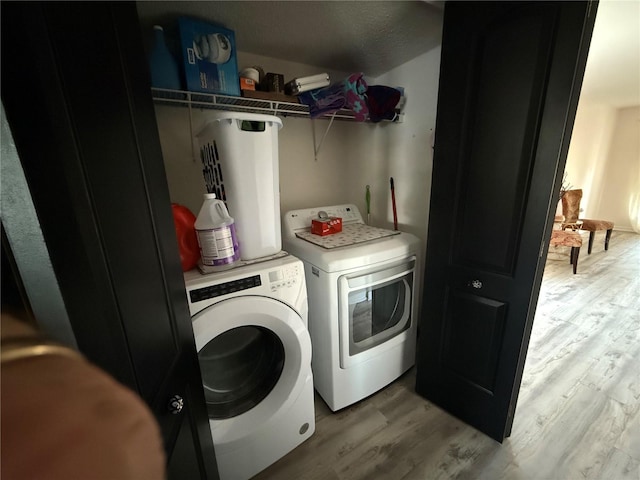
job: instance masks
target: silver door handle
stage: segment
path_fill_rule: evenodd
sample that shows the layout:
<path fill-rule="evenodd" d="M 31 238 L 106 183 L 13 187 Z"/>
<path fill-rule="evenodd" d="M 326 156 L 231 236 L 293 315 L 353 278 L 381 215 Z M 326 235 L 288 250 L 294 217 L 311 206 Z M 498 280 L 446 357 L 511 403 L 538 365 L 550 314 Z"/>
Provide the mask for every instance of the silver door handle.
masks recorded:
<path fill-rule="evenodd" d="M 184 407 L 184 399 L 179 395 L 175 395 L 170 398 L 168 405 L 168 409 L 170 413 L 175 415 L 180 414 Z"/>

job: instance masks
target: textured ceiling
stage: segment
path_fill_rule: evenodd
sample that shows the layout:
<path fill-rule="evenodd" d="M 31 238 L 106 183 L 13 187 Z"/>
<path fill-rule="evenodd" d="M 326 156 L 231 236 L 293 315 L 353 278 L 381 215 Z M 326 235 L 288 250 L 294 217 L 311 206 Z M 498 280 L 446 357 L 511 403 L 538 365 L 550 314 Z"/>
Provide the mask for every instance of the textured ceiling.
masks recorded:
<path fill-rule="evenodd" d="M 234 30 L 239 51 L 278 58 L 344 72 L 363 71 L 366 75 L 375 77 L 428 51 L 441 43 L 442 23 L 442 2 L 406 1 L 358 1 L 142 1 L 137 4 L 141 27 L 149 32 L 155 23 L 169 28 L 181 14 L 209 21 Z"/>

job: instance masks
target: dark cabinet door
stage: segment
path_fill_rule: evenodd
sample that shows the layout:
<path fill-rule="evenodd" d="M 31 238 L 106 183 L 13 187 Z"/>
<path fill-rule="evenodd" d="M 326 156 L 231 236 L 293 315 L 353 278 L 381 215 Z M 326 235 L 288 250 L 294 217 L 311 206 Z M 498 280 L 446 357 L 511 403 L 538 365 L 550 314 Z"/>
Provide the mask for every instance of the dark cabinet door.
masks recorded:
<path fill-rule="evenodd" d="M 416 391 L 500 442 L 509 436 L 545 261 L 561 175 L 565 162 L 595 16 L 595 5 L 584 2 L 447 2 L 445 8 L 440 81 L 423 302 L 419 329 Z"/>
<path fill-rule="evenodd" d="M 170 475 L 179 478 L 218 478 L 190 319 L 183 282 L 169 198 L 151 96 L 147 62 L 142 46 L 134 3 L 71 2 L 67 3 L 2 2 L 2 100 L 67 313 L 78 347 L 88 358 L 138 393 L 150 405 L 160 423 L 168 458 Z M 168 405 L 175 394 L 184 400 L 183 411 L 171 413 Z"/>

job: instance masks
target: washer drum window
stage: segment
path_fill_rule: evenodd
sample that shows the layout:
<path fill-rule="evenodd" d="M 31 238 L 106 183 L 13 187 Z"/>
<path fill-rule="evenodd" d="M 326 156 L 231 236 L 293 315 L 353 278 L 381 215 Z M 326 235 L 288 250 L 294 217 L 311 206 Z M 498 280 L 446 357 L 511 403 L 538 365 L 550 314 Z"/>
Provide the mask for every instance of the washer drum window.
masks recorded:
<path fill-rule="evenodd" d="M 285 357 L 285 352 L 282 342 L 274 332 L 262 326 L 247 325 L 234 328 L 219 335 L 207 343 L 198 354 L 209 417 L 213 419 L 225 419 L 239 415 L 249 410 L 262 401 L 271 391 L 277 383 L 282 373 Z"/>

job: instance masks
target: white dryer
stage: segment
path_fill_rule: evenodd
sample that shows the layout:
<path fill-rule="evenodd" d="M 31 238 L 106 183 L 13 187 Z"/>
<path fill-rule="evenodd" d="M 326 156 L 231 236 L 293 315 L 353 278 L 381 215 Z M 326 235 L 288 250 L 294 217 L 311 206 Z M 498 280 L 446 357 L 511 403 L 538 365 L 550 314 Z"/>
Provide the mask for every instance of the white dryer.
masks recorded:
<path fill-rule="evenodd" d="M 284 248 L 304 262 L 309 304 L 309 327 L 313 348 L 312 366 L 315 388 L 333 411 L 346 407 L 374 393 L 390 383 L 414 365 L 418 314 L 419 270 L 419 239 L 412 234 L 366 226 L 356 205 L 337 205 L 290 211 L 283 216 L 283 236 Z M 317 218 L 319 211 L 343 219 L 342 232 L 324 237 L 310 234 L 311 219 Z"/>
<path fill-rule="evenodd" d="M 289 255 L 284 257 L 203 276 L 197 269 L 185 273 L 185 281 L 218 468 L 221 480 L 246 480 L 281 458 L 313 434 L 315 427 L 313 384 L 311 365 L 311 342 L 307 328 L 308 306 L 303 264 L 299 259 Z"/>

